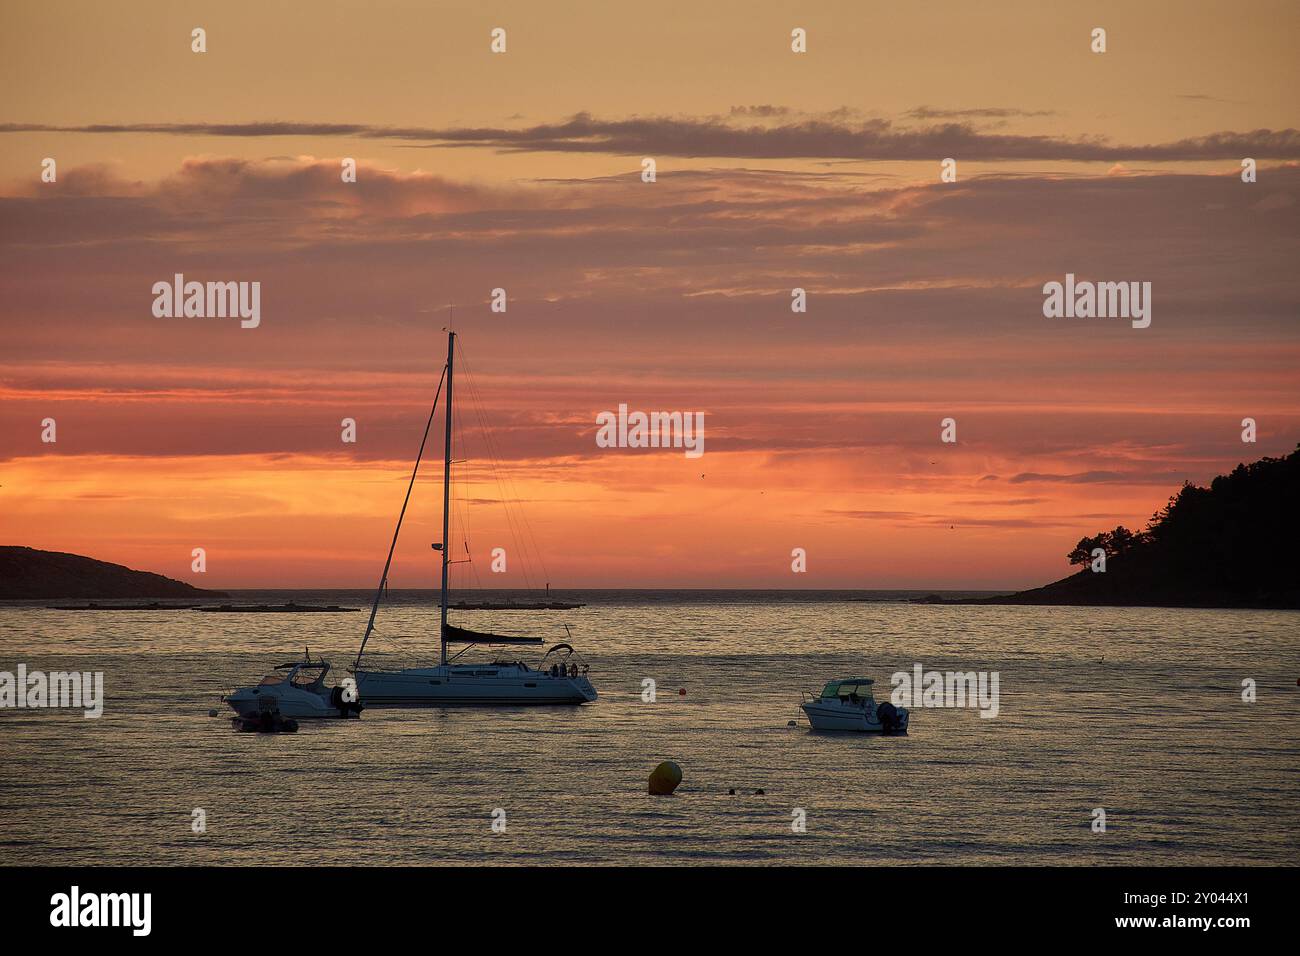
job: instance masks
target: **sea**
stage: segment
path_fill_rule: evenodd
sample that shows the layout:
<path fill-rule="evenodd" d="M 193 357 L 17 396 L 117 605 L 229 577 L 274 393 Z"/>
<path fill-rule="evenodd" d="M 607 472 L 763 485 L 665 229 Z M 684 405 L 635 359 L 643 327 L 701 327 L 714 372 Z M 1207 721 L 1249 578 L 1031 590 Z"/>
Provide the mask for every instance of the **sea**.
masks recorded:
<path fill-rule="evenodd" d="M 463 627 L 570 642 L 589 666 L 600 700 L 584 707 L 365 711 L 360 720 L 303 722 L 297 734 L 236 733 L 220 696 L 309 651 L 334 663 L 330 681 L 346 677 L 368 616 L 371 592 L 240 591 L 223 603 L 318 603 L 363 608 L 355 614 L 236 614 L 175 610 L 114 612 L 58 611 L 35 602 L 0 605 L 0 671 L 102 671 L 106 703 L 98 720 L 74 710 L 0 709 L 0 847 L 7 865 L 473 865 L 1185 865 L 1295 864 L 1300 835 L 1300 611 L 985 606 L 914 603 L 925 591 L 568 591 L 555 597 L 586 603 L 572 611 L 465 611 L 452 616 Z M 997 673 L 997 716 L 971 706 L 914 706 L 906 737 L 815 733 L 798 707 L 803 695 L 842 677 L 874 677 L 877 700 L 890 696 L 893 675 L 913 671 Z M 381 608 L 366 659 L 374 667 L 436 661 L 436 592 L 392 591 Z M 672 796 L 649 795 L 647 777 L 662 760 L 679 765 L 683 781 Z M 537 658 L 540 650 L 510 647 L 501 656 Z M 465 659 L 490 659 L 492 651 L 473 648 Z"/>

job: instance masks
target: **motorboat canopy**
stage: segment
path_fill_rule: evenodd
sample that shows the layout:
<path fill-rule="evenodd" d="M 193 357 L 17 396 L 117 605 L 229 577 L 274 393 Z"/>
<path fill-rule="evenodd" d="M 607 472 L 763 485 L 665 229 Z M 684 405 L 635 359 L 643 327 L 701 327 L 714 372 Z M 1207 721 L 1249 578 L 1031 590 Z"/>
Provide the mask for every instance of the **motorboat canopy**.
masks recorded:
<path fill-rule="evenodd" d="M 874 683 L 874 679 L 864 678 L 851 678 L 842 680 L 828 682 L 823 689 L 820 696 L 823 699 L 850 698 L 872 698 L 873 694 L 871 687 Z"/>
<path fill-rule="evenodd" d="M 309 688 L 322 683 L 330 669 L 330 664 L 323 660 L 312 662 L 308 654 L 304 660 L 287 662 L 276 666 L 274 670 L 261 679 L 258 686 L 269 687 L 288 682 L 296 687 Z M 288 671 L 282 675 L 282 671 Z"/>

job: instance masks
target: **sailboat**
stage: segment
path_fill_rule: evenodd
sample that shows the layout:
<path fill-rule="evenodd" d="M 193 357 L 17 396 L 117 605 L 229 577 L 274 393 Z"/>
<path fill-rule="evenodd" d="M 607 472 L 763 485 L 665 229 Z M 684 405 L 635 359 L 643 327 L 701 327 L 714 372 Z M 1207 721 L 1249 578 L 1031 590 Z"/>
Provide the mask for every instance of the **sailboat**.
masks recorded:
<path fill-rule="evenodd" d="M 463 705 L 579 705 L 597 700 L 597 693 L 588 676 L 588 669 L 569 643 L 558 643 L 550 649 L 535 668 L 520 660 L 495 660 L 488 664 L 455 663 L 460 654 L 476 645 L 543 645 L 543 638 L 506 636 L 460 628 L 448 623 L 450 502 L 453 431 L 452 405 L 456 333 L 449 331 L 447 360 L 420 447 L 366 629 L 353 668 L 359 699 L 368 708 L 406 708 Z M 441 555 L 439 660 L 436 665 L 395 670 L 373 670 L 363 667 L 362 660 L 386 586 L 398 537 L 444 384 L 446 388 L 442 528 L 442 542 L 432 545 Z M 455 656 L 448 658 L 448 644 L 465 645 Z"/>

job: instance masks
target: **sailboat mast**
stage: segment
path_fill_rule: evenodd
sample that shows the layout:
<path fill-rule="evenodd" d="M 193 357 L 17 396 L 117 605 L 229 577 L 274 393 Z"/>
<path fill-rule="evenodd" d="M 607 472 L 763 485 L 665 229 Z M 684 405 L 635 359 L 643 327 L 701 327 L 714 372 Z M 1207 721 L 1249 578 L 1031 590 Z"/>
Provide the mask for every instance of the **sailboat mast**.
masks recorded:
<path fill-rule="evenodd" d="M 447 364 L 447 381 L 444 469 L 443 517 L 441 590 L 440 603 L 440 664 L 444 667 L 447 663 L 447 644 L 446 639 L 448 595 L 449 545 L 450 492 L 452 456 L 452 394 L 455 333 L 449 330 Z"/>

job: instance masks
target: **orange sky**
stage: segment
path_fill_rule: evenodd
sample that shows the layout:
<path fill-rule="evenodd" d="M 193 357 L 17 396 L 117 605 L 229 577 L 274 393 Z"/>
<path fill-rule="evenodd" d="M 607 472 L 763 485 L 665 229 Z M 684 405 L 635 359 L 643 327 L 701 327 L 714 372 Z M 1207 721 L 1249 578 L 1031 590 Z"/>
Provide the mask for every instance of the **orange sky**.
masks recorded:
<path fill-rule="evenodd" d="M 561 15 L 536 4 L 327 3 L 304 5 L 155 3 L 112 9 L 91 2 L 20 6 L 3 12 L 0 130 L 0 543 L 79 552 L 215 587 L 371 586 L 377 578 L 444 353 L 450 302 L 484 418 L 545 560 L 487 572 L 492 547 L 516 548 L 470 427 L 461 488 L 474 570 L 481 585 L 744 587 L 1022 587 L 1057 578 L 1077 537 L 1119 523 L 1140 526 L 1185 479 L 1197 481 L 1300 442 L 1297 258 L 1296 6 L 1288 3 L 1010 4 L 657 4 L 653 10 L 574 2 Z M 1120 319 L 1044 319 L 1041 286 L 1070 272 L 1087 279 L 1151 281 L 1154 321 L 1139 331 Z M 706 454 L 597 448 L 594 416 L 618 407 L 705 412 Z M 151 286 L 180 272 L 192 279 L 261 282 L 262 325 L 243 330 L 236 319 L 155 319 Z M 393 585 L 428 586 L 439 495 L 433 466 L 418 491 Z M 1258 159 L 1258 183 L 1240 182 L 1241 157 Z M 939 160 L 957 159 L 958 182 L 939 183 Z M 794 26 L 808 29 L 808 54 L 789 51 Z M 488 51 L 492 27 L 507 28 L 507 53 Z M 1107 53 L 1089 52 L 1092 27 L 1108 29 Z M 208 574 L 190 573 L 193 547 L 208 550 Z M 208 53 L 189 51 L 193 26 L 208 30 Z M 340 442 L 341 418 L 358 420 L 358 443 Z M 808 313 L 790 312 L 793 287 L 808 290 Z M 494 287 L 509 292 L 505 315 L 487 308 Z M 957 419 L 958 443 L 939 442 L 944 417 Z M 1245 416 L 1259 421 L 1257 444 L 1239 440 Z M 808 550 L 807 574 L 790 572 L 794 547 Z M 358 182 L 341 182 L 342 158 L 357 159 Z M 44 418 L 57 420 L 57 443 L 40 441 Z M 645 156 L 658 162 L 657 182 L 640 181 Z M 57 160 L 57 182 L 41 182 L 43 158 Z"/>

